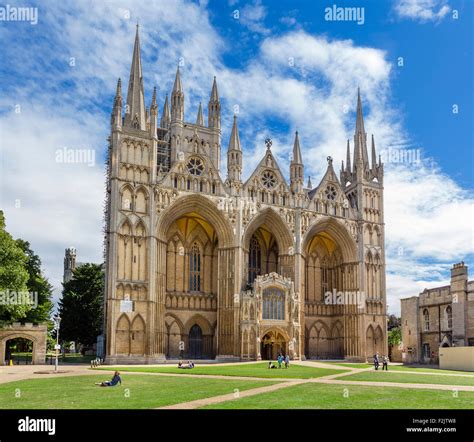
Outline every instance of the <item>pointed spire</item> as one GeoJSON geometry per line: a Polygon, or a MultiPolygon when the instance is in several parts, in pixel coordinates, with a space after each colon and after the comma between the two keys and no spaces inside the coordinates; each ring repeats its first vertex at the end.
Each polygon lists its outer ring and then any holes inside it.
{"type": "Polygon", "coordinates": [[[122,89],[121,78],[119,78],[117,83],[116,92],[115,96],[114,103],[120,98],[121,100],[122,96],[122,89]]]}
{"type": "Polygon", "coordinates": [[[173,94],[177,92],[183,93],[181,92],[183,92],[181,80],[180,75],[179,65],[178,65],[175,78],[173,89],[173,94]]]}
{"type": "Polygon", "coordinates": [[[155,85],[153,92],[151,106],[150,105],[150,110],[154,110],[157,109],[156,92],[156,87],[155,85]]]}
{"type": "Polygon", "coordinates": [[[132,127],[138,128],[142,130],[146,130],[146,117],[142,69],[140,49],[139,28],[137,23],[137,26],[133,53],[127,97],[127,105],[125,119],[125,125],[132,127]]]}
{"type": "Polygon", "coordinates": [[[229,146],[228,150],[241,150],[240,140],[237,123],[237,117],[238,116],[234,115],[233,125],[230,138],[229,146]]]}
{"type": "Polygon", "coordinates": [[[214,76],[210,97],[208,105],[208,127],[211,128],[220,129],[221,122],[220,105],[219,97],[217,87],[216,77],[214,76]]]}
{"type": "Polygon", "coordinates": [[[303,164],[299,140],[298,131],[296,131],[295,134],[295,138],[293,150],[293,157],[292,162],[295,164],[303,164]]]}
{"type": "Polygon", "coordinates": [[[214,76],[212,88],[211,93],[210,101],[219,101],[218,89],[217,88],[216,76],[214,76]]]}
{"type": "Polygon", "coordinates": [[[312,189],[312,185],[311,178],[309,175],[307,185],[306,187],[309,189],[312,189]]]}
{"type": "Polygon", "coordinates": [[[346,171],[347,173],[351,173],[351,163],[350,146],[350,142],[348,138],[347,142],[347,146],[346,161],[346,171]]]}
{"type": "Polygon", "coordinates": [[[204,126],[203,114],[202,109],[202,105],[200,101],[199,106],[198,113],[196,123],[197,125],[204,126]]]}
{"type": "Polygon", "coordinates": [[[375,146],[374,135],[372,134],[372,147],[371,151],[372,163],[372,169],[376,170],[375,169],[377,165],[376,158],[376,153],[375,146]]]}
{"type": "Polygon", "coordinates": [[[356,131],[355,129],[356,135],[358,132],[365,133],[364,126],[363,116],[362,103],[360,93],[360,89],[358,86],[357,112],[356,123],[356,131]]]}
{"type": "Polygon", "coordinates": [[[168,99],[168,95],[166,95],[162,116],[160,122],[160,127],[163,128],[167,128],[169,124],[170,120],[170,111],[168,99]]]}
{"type": "Polygon", "coordinates": [[[182,122],[184,119],[184,95],[180,75],[180,70],[178,65],[175,78],[173,89],[171,97],[171,121],[178,121],[182,122]]]}

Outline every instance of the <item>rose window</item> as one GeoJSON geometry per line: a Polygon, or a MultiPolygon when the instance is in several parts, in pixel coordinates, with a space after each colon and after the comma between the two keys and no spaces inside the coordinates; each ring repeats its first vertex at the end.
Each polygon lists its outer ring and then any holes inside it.
{"type": "Polygon", "coordinates": [[[201,159],[197,158],[191,158],[188,163],[187,165],[187,169],[190,174],[195,175],[200,175],[203,173],[204,169],[204,165],[201,159]]]}
{"type": "Polygon", "coordinates": [[[276,184],[277,181],[275,175],[270,171],[265,171],[262,176],[261,179],[263,186],[269,189],[273,188],[276,184]]]}
{"type": "Polygon", "coordinates": [[[331,200],[335,200],[337,193],[335,187],[330,185],[329,187],[328,185],[325,191],[325,192],[327,199],[331,200]]]}

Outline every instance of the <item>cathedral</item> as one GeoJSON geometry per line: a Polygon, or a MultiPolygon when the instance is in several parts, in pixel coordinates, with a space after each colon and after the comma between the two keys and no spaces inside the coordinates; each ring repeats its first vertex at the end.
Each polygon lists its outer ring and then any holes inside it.
{"type": "Polygon", "coordinates": [[[239,136],[238,119],[234,115],[231,133],[223,138],[221,130],[221,106],[216,77],[212,83],[207,110],[207,125],[201,104],[194,123],[185,119],[185,98],[180,69],[177,70],[172,93],[166,98],[159,116],[156,87],[149,108],[145,103],[138,25],[125,103],[119,78],[112,110],[108,152],[105,242],[106,269],[105,323],[106,363],[156,363],[179,358],[231,361],[274,359],[278,353],[288,354],[291,359],[342,359],[363,361],[377,352],[387,354],[383,190],[383,164],[376,154],[373,135],[370,141],[370,160],[360,92],[358,96],[353,147],[347,140],[347,158],[337,176],[331,156],[327,158],[327,169],[319,184],[313,188],[310,181],[304,184],[304,159],[297,131],[295,135],[288,184],[273,154],[271,139],[266,139],[266,153],[247,180],[242,181],[243,151],[239,136]],[[227,176],[221,176],[222,140],[227,158],[227,176]]]}

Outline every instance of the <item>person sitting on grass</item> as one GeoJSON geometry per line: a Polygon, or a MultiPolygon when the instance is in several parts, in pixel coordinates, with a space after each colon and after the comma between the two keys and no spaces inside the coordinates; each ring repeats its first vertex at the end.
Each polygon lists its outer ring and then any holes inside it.
{"type": "Polygon", "coordinates": [[[187,361],[189,362],[185,365],[180,361],[178,365],[178,368],[185,369],[190,369],[194,368],[194,363],[191,361],[187,361]]]}
{"type": "Polygon", "coordinates": [[[277,367],[271,362],[273,361],[269,361],[268,365],[268,369],[274,369],[277,367]]]}
{"type": "Polygon", "coordinates": [[[99,383],[95,383],[95,385],[98,385],[102,387],[109,387],[117,385],[118,383],[122,384],[120,373],[117,371],[116,371],[111,381],[107,381],[99,383]]]}

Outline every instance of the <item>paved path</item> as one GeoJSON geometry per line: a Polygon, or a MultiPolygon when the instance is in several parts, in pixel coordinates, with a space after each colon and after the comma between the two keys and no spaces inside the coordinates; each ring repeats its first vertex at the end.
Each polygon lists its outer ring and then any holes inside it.
{"type": "Polygon", "coordinates": [[[253,388],[253,389],[242,391],[235,393],[228,394],[186,402],[163,407],[159,409],[193,409],[200,408],[205,406],[238,399],[274,391],[308,382],[305,380],[293,380],[289,382],[282,382],[269,386],[253,388]]]}

